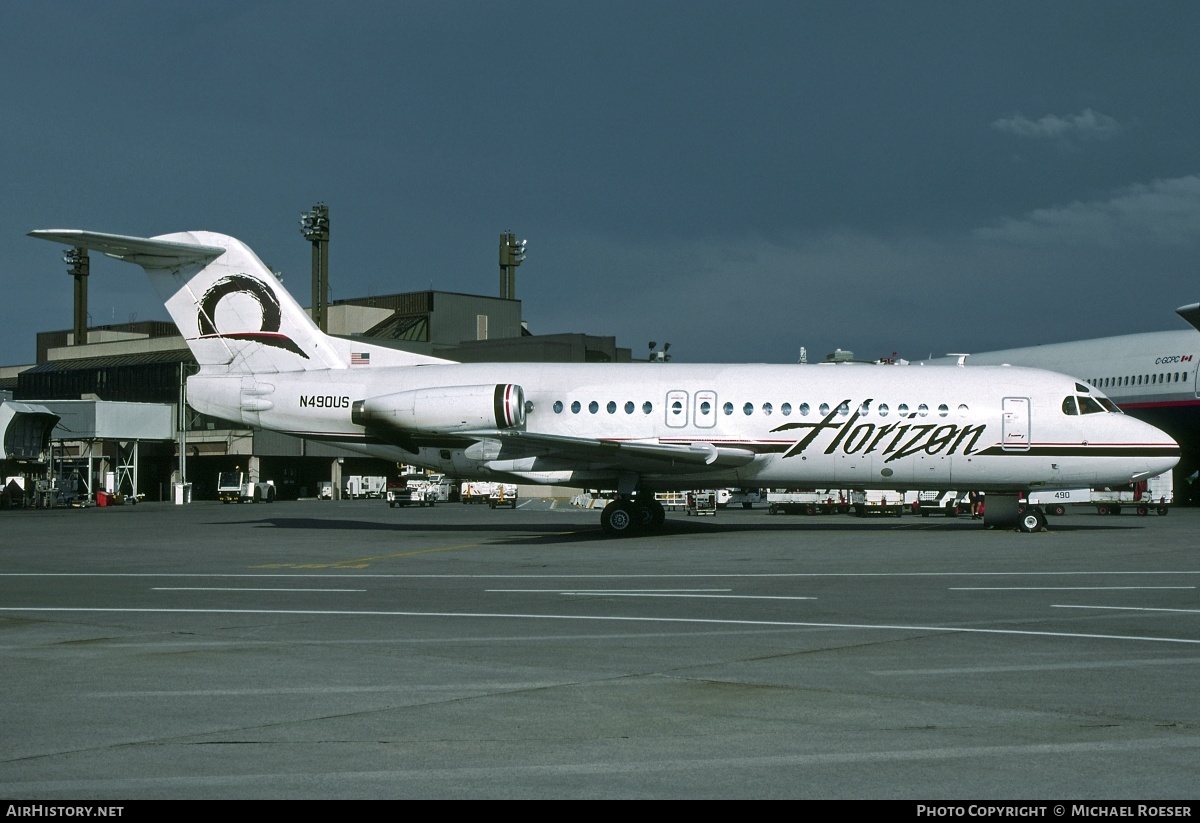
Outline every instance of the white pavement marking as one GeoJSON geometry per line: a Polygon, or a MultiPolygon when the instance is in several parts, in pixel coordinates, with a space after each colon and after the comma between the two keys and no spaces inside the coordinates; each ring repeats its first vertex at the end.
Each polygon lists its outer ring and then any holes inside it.
{"type": "Polygon", "coordinates": [[[799,767],[899,763],[950,762],[968,759],[1012,759],[1028,764],[1030,757],[1084,755],[1090,760],[1105,754],[1126,757],[1135,752],[1185,751],[1200,749],[1200,736],[1191,735],[1172,737],[1158,736],[1131,740],[951,747],[841,752],[801,752],[730,757],[704,757],[637,759],[600,759],[526,765],[422,767],[375,770],[307,772],[303,771],[186,775],[163,777],[116,777],[93,779],[49,779],[0,782],[0,790],[10,797],[37,796],[47,792],[97,794],[120,796],[158,790],[176,794],[194,792],[207,788],[257,788],[262,785],[290,788],[301,795],[323,781],[330,785],[377,784],[381,786],[414,785],[414,781],[442,781],[459,790],[467,780],[501,781],[533,776],[641,775],[743,769],[759,775],[763,769],[795,769],[799,767]]]}
{"type": "Polygon", "coordinates": [[[0,612],[23,613],[76,613],[145,614],[275,615],[349,617],[387,617],[545,620],[644,623],[667,623],[701,625],[726,625],[892,631],[1005,635],[1082,639],[1093,639],[1200,645],[1200,639],[1003,629],[992,629],[946,626],[866,624],[696,618],[566,615],[515,613],[486,613],[321,610],[113,608],[55,607],[0,607],[0,612]]]}
{"type": "Polygon", "coordinates": [[[1046,572],[1039,571],[981,572],[953,572],[767,573],[620,574],[418,574],[338,573],[334,574],[290,573],[100,573],[87,572],[67,573],[0,573],[0,578],[13,577],[33,577],[162,578],[314,578],[329,577],[343,579],[448,579],[502,580],[519,579],[553,580],[640,579],[758,579],[833,578],[990,577],[1047,577],[1162,576],[1167,575],[1200,576],[1200,569],[1184,570],[1169,571],[1101,571],[1089,570],[1046,572]]]}
{"type": "Polygon", "coordinates": [[[875,670],[871,674],[882,676],[934,676],[943,677],[949,675],[1009,673],[1052,671],[1088,670],[1119,668],[1141,669],[1146,667],[1161,666],[1200,665],[1200,657],[1185,658],[1112,660],[1102,661],[996,666],[964,667],[927,669],[875,670]]]}
{"type": "Polygon", "coordinates": [[[1098,586],[1096,587],[949,587],[949,591],[1088,591],[1097,590],[1101,591],[1120,590],[1195,590],[1196,586],[1098,586]]]}
{"type": "Polygon", "coordinates": [[[1186,613],[1200,614],[1200,609],[1155,608],[1145,607],[1110,606],[1090,605],[1075,605],[1053,604],[1052,608],[1084,609],[1105,610],[1119,610],[1132,611],[1186,613]]]}
{"type": "Polygon", "coordinates": [[[352,592],[359,593],[368,591],[364,589],[328,589],[306,588],[255,588],[233,587],[152,587],[150,591],[214,591],[237,592],[327,592],[352,592]]]}

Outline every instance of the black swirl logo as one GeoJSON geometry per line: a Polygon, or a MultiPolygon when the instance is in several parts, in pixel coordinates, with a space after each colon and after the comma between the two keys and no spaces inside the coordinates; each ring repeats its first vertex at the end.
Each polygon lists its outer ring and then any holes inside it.
{"type": "Polygon", "coordinates": [[[222,278],[209,287],[200,301],[198,315],[198,329],[201,338],[212,338],[248,340],[287,351],[308,359],[308,355],[290,338],[280,332],[282,314],[277,296],[258,280],[242,273],[222,278]],[[257,302],[260,308],[261,321],[259,329],[234,332],[221,332],[217,329],[215,320],[217,308],[222,299],[232,294],[245,294],[257,302]]]}

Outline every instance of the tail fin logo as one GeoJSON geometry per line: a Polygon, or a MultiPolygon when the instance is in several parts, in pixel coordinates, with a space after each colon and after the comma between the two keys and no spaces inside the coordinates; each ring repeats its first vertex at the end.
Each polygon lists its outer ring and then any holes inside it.
{"type": "Polygon", "coordinates": [[[257,279],[243,274],[235,274],[217,280],[205,293],[198,305],[197,325],[201,339],[216,338],[252,341],[284,350],[308,359],[308,355],[290,338],[280,332],[281,322],[281,308],[275,295],[257,279]],[[217,329],[215,320],[217,307],[221,300],[232,294],[245,294],[257,302],[261,311],[261,324],[258,330],[250,331],[222,332],[217,329]]]}

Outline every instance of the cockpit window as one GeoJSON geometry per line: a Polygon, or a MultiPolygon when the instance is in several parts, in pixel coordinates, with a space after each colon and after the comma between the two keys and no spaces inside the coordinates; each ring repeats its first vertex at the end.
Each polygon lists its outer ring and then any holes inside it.
{"type": "Polygon", "coordinates": [[[1062,410],[1065,415],[1074,416],[1078,414],[1078,411],[1076,405],[1074,396],[1066,396],[1062,403],[1062,410]]]}
{"type": "Polygon", "coordinates": [[[1085,394],[1089,392],[1089,387],[1080,383],[1075,383],[1075,390],[1080,393],[1084,393],[1085,394]]]}
{"type": "Polygon", "coordinates": [[[1085,414],[1104,413],[1104,407],[1093,398],[1085,396],[1081,396],[1077,398],[1081,413],[1085,414]]]}
{"type": "Polygon", "coordinates": [[[1098,400],[1101,404],[1108,412],[1113,413],[1122,414],[1119,408],[1109,399],[1105,397],[1099,397],[1098,400]]]}

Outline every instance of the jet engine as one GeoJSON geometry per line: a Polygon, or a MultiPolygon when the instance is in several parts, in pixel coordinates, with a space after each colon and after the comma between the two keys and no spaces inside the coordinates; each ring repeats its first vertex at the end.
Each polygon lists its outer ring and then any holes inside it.
{"type": "Polygon", "coordinates": [[[522,428],[525,424],[526,414],[523,388],[513,384],[434,387],[388,394],[355,401],[352,405],[352,423],[369,427],[382,426],[416,432],[445,433],[484,430],[522,428]]]}

